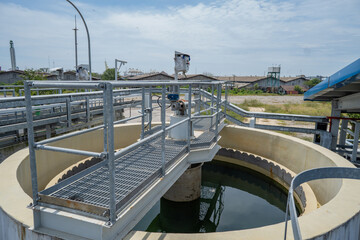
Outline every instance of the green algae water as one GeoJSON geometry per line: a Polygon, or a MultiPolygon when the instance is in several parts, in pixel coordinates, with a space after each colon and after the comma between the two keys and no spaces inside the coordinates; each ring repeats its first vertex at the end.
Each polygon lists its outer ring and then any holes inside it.
{"type": "Polygon", "coordinates": [[[182,233],[217,232],[246,229],[259,227],[278,223],[284,221],[287,196],[286,190],[271,179],[263,175],[249,169],[232,164],[215,161],[203,165],[202,172],[201,198],[191,202],[181,203],[169,201],[163,198],[159,201],[153,207],[135,227],[133,230],[139,230],[153,232],[182,233]]]}

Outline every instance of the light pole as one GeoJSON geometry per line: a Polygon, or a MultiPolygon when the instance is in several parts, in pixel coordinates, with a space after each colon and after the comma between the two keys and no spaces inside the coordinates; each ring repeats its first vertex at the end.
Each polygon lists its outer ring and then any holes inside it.
{"type": "Polygon", "coordinates": [[[89,65],[89,70],[90,76],[89,74],[90,81],[92,81],[92,77],[91,64],[91,56],[90,41],[90,37],[87,25],[81,13],[77,7],[69,0],[65,0],[68,2],[76,9],[82,19],[85,26],[86,32],[87,32],[88,44],[88,49],[89,65]]]}
{"type": "Polygon", "coordinates": [[[117,81],[117,69],[118,71],[117,65],[118,61],[120,63],[119,68],[120,69],[122,65],[124,65],[128,62],[120,60],[116,59],[115,59],[115,81],[117,81]]]}
{"type": "Polygon", "coordinates": [[[78,69],[78,62],[77,47],[77,31],[78,31],[76,23],[76,14],[75,16],[75,28],[73,29],[75,33],[75,56],[76,72],[76,78],[77,82],[79,80],[78,69]]]}

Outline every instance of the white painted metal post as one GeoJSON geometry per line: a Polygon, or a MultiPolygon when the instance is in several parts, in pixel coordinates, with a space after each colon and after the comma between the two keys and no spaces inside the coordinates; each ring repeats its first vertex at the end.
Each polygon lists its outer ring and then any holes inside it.
{"type": "MultiPolygon", "coordinates": [[[[331,131],[332,137],[331,146],[331,150],[334,151],[336,150],[338,135],[339,128],[339,124],[340,120],[338,119],[331,119],[331,131]]],[[[332,105],[331,116],[334,117],[340,117],[341,113],[340,109],[339,111],[338,108],[338,102],[334,100],[332,101],[332,105]]]]}
{"type": "MultiPolygon", "coordinates": [[[[340,148],[346,150],[346,149],[341,146],[344,146],[346,143],[346,139],[348,124],[348,120],[344,119],[343,119],[341,124],[340,133],[339,142],[340,148]]],[[[339,154],[343,155],[345,154],[340,152],[339,154]]]]}
{"type": "Polygon", "coordinates": [[[351,161],[354,162],[357,160],[357,153],[359,141],[360,124],[359,122],[355,122],[354,138],[353,143],[353,148],[352,152],[351,161]]]}
{"type": "Polygon", "coordinates": [[[250,118],[250,120],[249,127],[254,128],[255,128],[256,119],[257,118],[254,117],[250,118]]]}

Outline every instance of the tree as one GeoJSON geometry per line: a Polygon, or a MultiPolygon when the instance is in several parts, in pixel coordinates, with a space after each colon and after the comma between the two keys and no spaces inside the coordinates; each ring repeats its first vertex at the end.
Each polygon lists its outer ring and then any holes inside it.
{"type": "Polygon", "coordinates": [[[95,77],[101,79],[101,74],[94,72],[92,72],[92,77],[95,77]]]}
{"type": "Polygon", "coordinates": [[[259,89],[259,86],[257,82],[254,86],[254,89],[257,90],[259,89]]]}
{"type": "Polygon", "coordinates": [[[304,83],[306,85],[310,88],[314,87],[316,85],[321,82],[321,80],[317,78],[314,78],[304,83]]]}
{"type": "Polygon", "coordinates": [[[294,88],[294,90],[298,92],[300,94],[304,93],[303,92],[302,89],[299,85],[295,85],[294,88]]]}
{"type": "MultiPolygon", "coordinates": [[[[103,73],[101,77],[102,80],[114,80],[115,78],[115,68],[110,68],[106,69],[103,73]]],[[[118,71],[118,77],[120,76],[118,71]]]]}
{"type": "Polygon", "coordinates": [[[42,74],[37,71],[36,71],[32,69],[26,69],[25,71],[24,69],[24,73],[21,76],[23,80],[46,80],[46,77],[42,74]]]}

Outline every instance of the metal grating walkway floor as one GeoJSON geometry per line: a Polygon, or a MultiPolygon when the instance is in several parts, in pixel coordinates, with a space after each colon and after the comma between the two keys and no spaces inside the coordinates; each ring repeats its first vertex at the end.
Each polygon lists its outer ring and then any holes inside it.
{"type": "MultiPolygon", "coordinates": [[[[107,165],[99,162],[98,167],[93,166],[94,170],[85,170],[85,174],[81,172],[50,188],[40,192],[40,202],[51,204],[83,211],[99,215],[105,217],[109,216],[109,175],[107,165]]],[[[116,210],[121,209],[136,196],[148,185],[161,176],[161,169],[162,165],[161,158],[161,136],[160,136],[143,145],[138,147],[121,157],[115,160],[115,182],[116,204],[116,210]]],[[[165,149],[166,169],[182,157],[187,154],[187,141],[166,139],[165,149]]],[[[215,140],[215,132],[212,130],[203,132],[198,138],[191,140],[191,148],[195,149],[209,147],[215,140]]],[[[156,126],[153,130],[155,132],[156,126]]]]}

